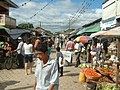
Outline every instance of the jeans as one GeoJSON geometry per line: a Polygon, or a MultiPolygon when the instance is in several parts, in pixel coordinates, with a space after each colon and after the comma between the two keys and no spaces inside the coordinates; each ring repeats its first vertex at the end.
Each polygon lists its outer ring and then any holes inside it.
{"type": "Polygon", "coordinates": [[[24,64],[23,59],[24,58],[22,54],[18,54],[19,67],[22,68],[24,68],[24,64]]]}

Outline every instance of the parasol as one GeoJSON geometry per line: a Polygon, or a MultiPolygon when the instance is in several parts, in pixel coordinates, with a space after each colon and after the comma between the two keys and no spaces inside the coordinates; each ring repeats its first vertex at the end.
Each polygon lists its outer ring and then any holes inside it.
{"type": "Polygon", "coordinates": [[[93,39],[89,36],[77,36],[79,37],[75,38],[75,40],[80,42],[85,43],[89,41],[90,40],[91,40],[93,39]]]}

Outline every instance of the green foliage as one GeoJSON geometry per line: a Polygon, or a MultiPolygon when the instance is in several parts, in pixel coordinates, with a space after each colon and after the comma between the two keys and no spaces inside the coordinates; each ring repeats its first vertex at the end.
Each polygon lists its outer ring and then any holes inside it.
{"type": "Polygon", "coordinates": [[[34,28],[33,24],[29,23],[22,23],[18,25],[18,28],[27,29],[34,28]]]}

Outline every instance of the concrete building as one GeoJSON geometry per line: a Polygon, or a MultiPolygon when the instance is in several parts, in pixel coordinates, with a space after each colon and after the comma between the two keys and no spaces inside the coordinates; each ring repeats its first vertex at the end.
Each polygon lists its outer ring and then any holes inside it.
{"type": "Polygon", "coordinates": [[[0,0],[0,26],[4,26],[10,28],[15,28],[16,26],[16,19],[9,16],[9,9],[10,7],[14,8],[18,8],[18,7],[15,3],[10,0],[0,0]]]}
{"type": "Polygon", "coordinates": [[[102,6],[102,20],[101,24],[102,30],[106,30],[112,28],[116,26],[119,26],[120,24],[120,0],[104,0],[102,6]]]}

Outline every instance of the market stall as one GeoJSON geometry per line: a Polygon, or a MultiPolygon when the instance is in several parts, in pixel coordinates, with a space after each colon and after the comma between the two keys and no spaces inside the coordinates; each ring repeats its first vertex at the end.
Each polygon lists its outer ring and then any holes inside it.
{"type": "Polygon", "coordinates": [[[107,37],[105,38],[110,37],[116,38],[116,51],[117,55],[116,53],[117,57],[114,63],[116,64],[116,88],[118,88],[118,82],[119,72],[120,58],[120,27],[116,27],[107,31],[103,34],[103,37],[107,37]]]}
{"type": "MultiPolygon", "coordinates": [[[[89,65],[85,63],[83,63],[79,66],[80,70],[79,81],[83,83],[88,83],[86,84],[90,83],[89,84],[86,88],[88,88],[88,87],[92,89],[89,90],[118,90],[120,89],[115,89],[116,87],[116,83],[115,85],[116,80],[115,82],[115,76],[116,70],[113,69],[115,68],[100,67],[98,67],[95,69],[94,70],[90,64],[89,65]],[[104,84],[105,83],[107,84],[104,84]],[[90,87],[89,86],[90,84],[90,87]],[[93,89],[94,88],[96,89],[93,89]]],[[[120,80],[118,82],[120,85],[120,80]]]]}

